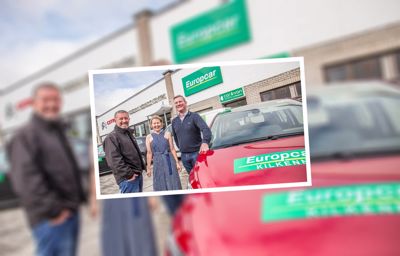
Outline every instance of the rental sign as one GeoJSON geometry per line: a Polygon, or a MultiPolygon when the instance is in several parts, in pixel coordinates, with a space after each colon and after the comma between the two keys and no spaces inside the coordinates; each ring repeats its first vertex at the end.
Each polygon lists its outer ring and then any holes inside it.
{"type": "Polygon", "coordinates": [[[306,153],[304,149],[300,149],[298,150],[293,150],[278,152],[247,157],[234,160],[234,172],[235,174],[252,171],[262,170],[272,168],[291,166],[298,165],[306,165],[306,153]]]}
{"type": "Polygon", "coordinates": [[[182,82],[185,96],[189,96],[203,90],[215,85],[222,83],[223,81],[220,67],[217,66],[213,67],[205,67],[198,70],[182,78],[182,82]]]}
{"type": "Polygon", "coordinates": [[[242,87],[231,91],[227,92],[223,94],[220,94],[219,97],[221,103],[225,103],[241,98],[245,96],[245,94],[243,89],[242,87]]]}
{"type": "Polygon", "coordinates": [[[237,0],[222,5],[222,6],[183,22],[174,26],[170,31],[173,51],[175,62],[180,63],[224,49],[250,40],[250,32],[246,8],[244,0],[237,0]]]}

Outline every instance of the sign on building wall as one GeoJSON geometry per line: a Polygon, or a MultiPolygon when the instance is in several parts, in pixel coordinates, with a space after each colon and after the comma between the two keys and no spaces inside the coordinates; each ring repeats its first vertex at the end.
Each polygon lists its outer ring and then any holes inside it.
{"type": "Polygon", "coordinates": [[[241,98],[245,96],[245,95],[244,91],[242,87],[236,89],[219,95],[219,98],[221,103],[225,103],[241,98]]]}
{"type": "Polygon", "coordinates": [[[245,2],[244,0],[236,0],[221,6],[191,19],[178,24],[171,28],[170,32],[171,36],[174,59],[176,63],[181,63],[191,59],[206,55],[242,43],[249,41],[251,37],[245,2]]]}
{"type": "Polygon", "coordinates": [[[189,96],[196,93],[215,85],[222,83],[223,81],[220,67],[217,66],[213,67],[205,67],[198,70],[182,78],[182,82],[185,96],[189,96]]]}

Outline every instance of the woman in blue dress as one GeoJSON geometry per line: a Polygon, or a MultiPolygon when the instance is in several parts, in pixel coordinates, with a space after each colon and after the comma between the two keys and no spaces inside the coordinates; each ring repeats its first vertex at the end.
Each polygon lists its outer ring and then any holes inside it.
{"type": "Polygon", "coordinates": [[[163,131],[163,120],[158,116],[151,117],[150,124],[153,132],[146,137],[147,157],[147,175],[150,177],[153,173],[153,191],[177,190],[181,190],[181,184],[179,174],[181,170],[172,138],[171,133],[163,131]],[[151,170],[151,164],[153,160],[153,170],[151,170]]]}

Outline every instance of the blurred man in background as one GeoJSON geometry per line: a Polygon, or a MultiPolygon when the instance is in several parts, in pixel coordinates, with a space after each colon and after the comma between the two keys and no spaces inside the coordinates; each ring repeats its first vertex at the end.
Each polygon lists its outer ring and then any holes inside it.
{"type": "Polygon", "coordinates": [[[104,200],[103,205],[101,235],[101,255],[106,256],[124,256],[128,255],[133,256],[153,256],[158,255],[156,244],[156,234],[153,223],[152,214],[157,207],[157,202],[155,197],[143,197],[141,198],[123,198],[108,200],[104,200]]]}
{"type": "Polygon", "coordinates": [[[142,192],[143,186],[143,178],[142,173],[145,168],[145,165],[141,156],[139,147],[133,135],[133,131],[129,127],[129,122],[130,120],[128,111],[120,110],[115,113],[114,117],[116,124],[114,129],[104,140],[103,146],[106,156],[107,163],[111,168],[121,193],[142,192]]]}
{"type": "Polygon", "coordinates": [[[63,123],[61,121],[60,114],[62,102],[60,91],[55,84],[47,82],[39,85],[33,90],[33,113],[29,122],[18,131],[8,145],[8,154],[11,165],[10,175],[13,187],[26,211],[36,245],[36,255],[76,255],[79,226],[79,205],[85,198],[80,178],[78,165],[66,136],[63,123]]]}

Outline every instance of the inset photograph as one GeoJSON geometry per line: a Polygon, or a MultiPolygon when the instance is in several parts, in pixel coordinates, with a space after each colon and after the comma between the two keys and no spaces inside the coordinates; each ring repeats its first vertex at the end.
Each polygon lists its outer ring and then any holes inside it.
{"type": "Polygon", "coordinates": [[[89,70],[93,138],[94,162],[96,173],[97,199],[208,192],[306,186],[311,185],[306,103],[303,58],[286,58],[280,59],[158,66],[122,69],[89,70]]]}

